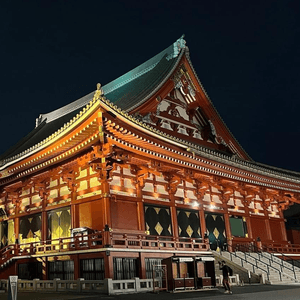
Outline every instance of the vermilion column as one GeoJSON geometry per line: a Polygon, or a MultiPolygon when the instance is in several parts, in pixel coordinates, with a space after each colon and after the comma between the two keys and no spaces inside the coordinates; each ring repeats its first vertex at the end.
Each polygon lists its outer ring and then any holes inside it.
{"type": "Polygon", "coordinates": [[[14,227],[15,239],[18,239],[18,243],[20,243],[19,238],[19,228],[20,230],[19,225],[19,217],[15,217],[17,218],[14,218],[14,227]]]}
{"type": "Polygon", "coordinates": [[[232,239],[231,230],[229,218],[228,211],[229,210],[225,209],[224,214],[224,219],[226,234],[227,238],[229,242],[228,243],[228,251],[231,252],[232,250],[232,248],[231,237],[232,239]]]}
{"type": "Polygon", "coordinates": [[[102,197],[103,209],[103,219],[104,225],[108,225],[110,229],[111,227],[111,215],[110,200],[109,196],[110,194],[110,190],[109,183],[106,179],[101,181],[102,183],[102,191],[103,199],[102,197]]]}
{"type": "Polygon", "coordinates": [[[247,228],[248,237],[252,239],[253,237],[251,224],[251,220],[249,212],[249,208],[247,204],[245,203],[244,202],[245,216],[247,228]]]}
{"type": "Polygon", "coordinates": [[[79,257],[77,253],[73,258],[74,258],[74,280],[77,280],[79,278],[80,274],[79,258],[79,257]]]}
{"type": "Polygon", "coordinates": [[[265,208],[264,210],[265,221],[267,236],[268,240],[273,240],[272,237],[270,225],[269,219],[268,212],[265,208]]]}
{"type": "Polygon", "coordinates": [[[203,238],[206,232],[206,228],[205,213],[203,209],[203,206],[202,206],[199,211],[200,222],[201,230],[201,234],[202,238],[203,238]]]}
{"type": "Polygon", "coordinates": [[[177,239],[179,237],[178,232],[178,228],[177,213],[175,205],[175,200],[174,193],[170,193],[170,208],[171,218],[173,230],[173,236],[177,239]]]}
{"type": "Polygon", "coordinates": [[[20,220],[19,222],[19,216],[18,218],[20,207],[20,203],[18,199],[15,202],[15,212],[16,218],[14,220],[14,227],[15,239],[17,239],[19,245],[20,242],[19,239],[19,234],[20,228],[19,224],[20,220]]]}
{"type": "Polygon", "coordinates": [[[46,211],[42,211],[42,218],[41,222],[42,220],[41,236],[41,240],[43,241],[47,240],[47,230],[48,224],[47,224],[48,222],[47,213],[46,211]]]}
{"type": "Polygon", "coordinates": [[[71,221],[72,225],[71,223],[72,228],[78,228],[79,226],[79,208],[78,204],[76,204],[72,203],[71,206],[71,221]]]}
{"type": "Polygon", "coordinates": [[[145,231],[145,225],[144,212],[144,208],[142,196],[142,190],[144,185],[144,181],[142,180],[137,180],[136,187],[136,191],[137,207],[138,225],[138,230],[141,230],[145,231]]]}
{"type": "Polygon", "coordinates": [[[282,239],[285,241],[286,241],[288,240],[286,230],[285,222],[283,221],[281,222],[280,223],[282,235],[282,239]]]}
{"type": "Polygon", "coordinates": [[[142,230],[144,231],[146,230],[145,225],[144,210],[144,206],[142,200],[138,200],[137,205],[138,222],[138,230],[142,230]]]}

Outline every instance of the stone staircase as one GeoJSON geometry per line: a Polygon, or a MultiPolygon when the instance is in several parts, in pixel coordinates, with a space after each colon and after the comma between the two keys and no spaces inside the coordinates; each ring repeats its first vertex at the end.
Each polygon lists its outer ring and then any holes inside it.
{"type": "Polygon", "coordinates": [[[247,253],[250,257],[256,259],[265,263],[281,271],[282,273],[291,277],[295,280],[300,283],[300,268],[289,263],[279,258],[272,254],[267,252],[262,252],[264,253],[247,253]]]}
{"type": "Polygon", "coordinates": [[[263,274],[266,283],[271,284],[300,284],[300,269],[295,266],[295,270],[289,263],[285,262],[273,255],[264,251],[262,254],[256,253],[246,253],[238,251],[231,253],[225,251],[217,254],[225,259],[225,260],[237,265],[245,269],[249,272],[259,275],[263,274]]]}

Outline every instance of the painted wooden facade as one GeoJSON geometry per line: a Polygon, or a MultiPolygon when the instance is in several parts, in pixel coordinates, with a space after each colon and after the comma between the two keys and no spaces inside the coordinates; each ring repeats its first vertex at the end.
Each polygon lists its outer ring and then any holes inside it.
{"type": "Polygon", "coordinates": [[[221,248],[231,251],[237,244],[250,245],[259,239],[268,247],[294,253],[300,253],[300,246],[293,243],[287,236],[283,211],[295,203],[299,203],[300,179],[299,173],[255,163],[237,142],[221,119],[201,84],[190,61],[189,52],[184,40],[180,38],[168,48],[142,65],[103,87],[98,85],[96,91],[60,109],[39,117],[34,131],[1,157],[0,178],[0,205],[2,216],[0,232],[1,248],[0,277],[5,279],[8,275],[17,273],[22,278],[102,279],[106,277],[119,279],[137,277],[145,278],[151,276],[151,266],[171,257],[191,257],[195,260],[211,256],[210,250],[221,248]],[[72,236],[72,229],[85,228],[87,235],[72,236]]]}

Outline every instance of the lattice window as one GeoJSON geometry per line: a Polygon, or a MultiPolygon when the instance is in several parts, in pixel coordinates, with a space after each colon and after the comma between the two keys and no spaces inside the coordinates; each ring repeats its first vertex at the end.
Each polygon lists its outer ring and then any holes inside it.
{"type": "Polygon", "coordinates": [[[102,280],[105,278],[104,259],[102,258],[97,258],[93,259],[84,259],[80,261],[80,277],[85,279],[86,280],[102,280]]]}
{"type": "Polygon", "coordinates": [[[65,260],[67,261],[58,261],[48,262],[48,270],[49,268],[48,275],[49,279],[52,280],[55,278],[58,278],[62,280],[74,280],[74,261],[70,260],[65,260]]]}
{"type": "Polygon", "coordinates": [[[154,278],[153,277],[153,266],[157,265],[161,265],[162,259],[158,258],[145,258],[146,277],[148,279],[154,278]]]}
{"type": "Polygon", "coordinates": [[[115,280],[128,279],[132,279],[136,277],[139,277],[138,267],[138,263],[136,258],[114,258],[113,266],[114,268],[114,278],[115,280]]]}

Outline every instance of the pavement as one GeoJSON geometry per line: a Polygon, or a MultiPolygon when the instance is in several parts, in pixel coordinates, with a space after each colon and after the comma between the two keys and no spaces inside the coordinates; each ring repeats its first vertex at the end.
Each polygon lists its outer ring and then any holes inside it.
{"type": "MultiPolygon", "coordinates": [[[[300,285],[244,285],[246,286],[234,287],[232,288],[233,294],[230,295],[224,294],[224,290],[220,288],[211,290],[192,291],[171,293],[167,292],[153,293],[117,295],[111,295],[111,296],[99,294],[81,293],[82,294],[74,293],[57,293],[25,292],[19,292],[17,296],[17,300],[40,300],[44,299],[51,300],[142,300],[182,300],[186,299],[193,300],[213,300],[226,299],[226,297],[230,297],[232,299],[240,299],[245,300],[249,299],[278,300],[284,299],[285,300],[300,300],[300,285]]],[[[0,293],[0,300],[7,300],[8,296],[7,293],[0,293]]]]}

